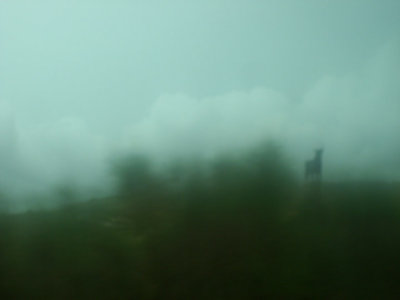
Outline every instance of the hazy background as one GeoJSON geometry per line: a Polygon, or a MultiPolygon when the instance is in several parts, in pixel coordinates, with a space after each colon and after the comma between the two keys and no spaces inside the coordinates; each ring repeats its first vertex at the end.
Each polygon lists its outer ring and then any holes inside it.
{"type": "Polygon", "coordinates": [[[0,0],[0,191],[15,197],[41,195],[60,185],[70,184],[80,187],[89,195],[102,193],[107,190],[110,179],[108,173],[110,157],[125,151],[142,151],[156,158],[187,157],[193,156],[211,157],[220,152],[241,149],[264,139],[274,139],[282,145],[298,174],[302,174],[304,160],[311,158],[316,147],[324,146],[324,176],[327,180],[348,179],[369,179],[400,180],[400,2],[396,0],[375,1],[371,0],[235,1],[88,1],[0,0]]]}

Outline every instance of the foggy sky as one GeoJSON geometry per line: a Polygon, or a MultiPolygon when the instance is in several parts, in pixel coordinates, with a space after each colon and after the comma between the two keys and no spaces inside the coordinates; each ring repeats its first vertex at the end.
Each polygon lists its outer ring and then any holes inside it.
{"type": "Polygon", "coordinates": [[[288,152],[297,170],[301,173],[304,160],[310,158],[314,149],[323,145],[325,152],[325,175],[327,179],[344,178],[376,178],[392,180],[400,180],[400,2],[396,0],[376,1],[372,0],[236,1],[78,1],[13,0],[0,2],[0,189],[14,194],[38,192],[65,180],[95,191],[101,183],[108,182],[107,160],[120,150],[140,150],[158,157],[172,157],[196,154],[202,156],[251,145],[265,138],[277,139],[288,152]]]}

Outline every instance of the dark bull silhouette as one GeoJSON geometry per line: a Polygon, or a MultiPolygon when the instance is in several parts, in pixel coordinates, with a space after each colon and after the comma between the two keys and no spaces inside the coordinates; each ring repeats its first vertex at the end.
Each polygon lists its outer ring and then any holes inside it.
{"type": "Polygon", "coordinates": [[[315,157],[311,160],[306,161],[305,166],[305,179],[308,180],[312,180],[319,181],[321,180],[322,172],[322,157],[323,149],[319,149],[315,150],[315,157]]]}

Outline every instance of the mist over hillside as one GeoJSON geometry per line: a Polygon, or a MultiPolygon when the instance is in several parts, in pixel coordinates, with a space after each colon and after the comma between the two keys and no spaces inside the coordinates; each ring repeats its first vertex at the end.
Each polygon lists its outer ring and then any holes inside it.
{"type": "Polygon", "coordinates": [[[0,41],[2,45],[0,81],[0,192],[13,201],[16,210],[28,204],[39,205],[35,199],[50,199],[67,185],[80,198],[100,197],[113,193],[113,177],[110,171],[111,161],[128,153],[142,153],[156,164],[162,165],[178,159],[210,160],[224,153],[244,152],[265,140],[280,144],[297,178],[303,177],[304,161],[312,156],[314,149],[324,147],[324,180],[373,180],[396,181],[400,180],[400,141],[398,134],[400,127],[399,55],[400,51],[398,13],[400,9],[398,2],[387,0],[379,4],[372,1],[353,1],[351,5],[344,1],[308,1],[300,4],[295,1],[250,4],[243,1],[232,3],[206,1],[201,5],[172,1],[166,5],[122,2],[114,5],[90,2],[62,1],[57,5],[37,0],[34,5],[26,1],[4,2],[0,3],[0,41]]]}
{"type": "Polygon", "coordinates": [[[77,202],[73,191],[67,185],[58,190],[59,205],[51,210],[31,210],[18,214],[0,213],[0,293],[1,298],[62,299],[133,299],[299,299],[310,298],[321,299],[342,298],[361,299],[394,298],[398,295],[399,257],[400,244],[397,238],[400,232],[400,185],[372,181],[330,183],[311,181],[306,184],[299,184],[278,147],[270,143],[263,143],[245,152],[220,156],[208,161],[175,161],[162,171],[143,155],[126,155],[114,160],[112,171],[115,181],[115,194],[111,197],[82,202],[77,202]]]}
{"type": "Polygon", "coordinates": [[[300,0],[270,1],[222,0],[182,1],[14,0],[0,2],[0,299],[115,299],[172,300],[315,299],[398,299],[400,275],[400,0],[300,0]]]}

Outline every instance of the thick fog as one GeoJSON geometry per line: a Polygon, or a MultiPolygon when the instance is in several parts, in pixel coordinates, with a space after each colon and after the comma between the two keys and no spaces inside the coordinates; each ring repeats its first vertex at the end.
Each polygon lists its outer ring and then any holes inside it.
{"type": "Polygon", "coordinates": [[[237,1],[76,1],[15,0],[0,2],[0,190],[3,195],[26,202],[55,193],[66,186],[76,187],[85,198],[109,193],[111,185],[110,160],[121,153],[142,152],[157,160],[194,157],[210,158],[220,153],[245,149],[263,140],[272,140],[280,144],[297,174],[302,175],[305,160],[311,158],[315,148],[324,147],[324,180],[361,179],[400,180],[400,2],[396,0],[375,1],[371,0],[237,1]]]}

